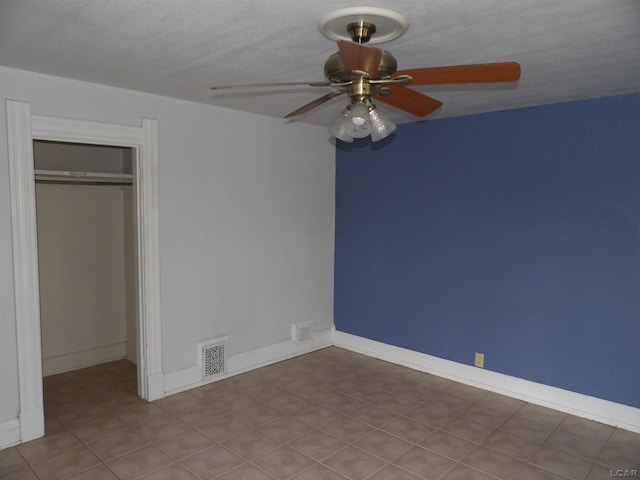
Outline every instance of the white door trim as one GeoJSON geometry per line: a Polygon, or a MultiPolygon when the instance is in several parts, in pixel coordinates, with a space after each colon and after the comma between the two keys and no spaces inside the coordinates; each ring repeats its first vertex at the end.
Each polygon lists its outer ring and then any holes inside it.
{"type": "Polygon", "coordinates": [[[33,155],[33,140],[44,140],[131,147],[134,151],[138,290],[138,393],[144,399],[153,400],[164,397],[164,389],[161,359],[161,332],[159,262],[157,122],[143,118],[140,127],[98,123],[31,115],[29,103],[6,100],[11,200],[13,255],[20,405],[20,426],[22,443],[44,435],[44,422],[42,388],[42,363],[35,198],[33,155]]]}

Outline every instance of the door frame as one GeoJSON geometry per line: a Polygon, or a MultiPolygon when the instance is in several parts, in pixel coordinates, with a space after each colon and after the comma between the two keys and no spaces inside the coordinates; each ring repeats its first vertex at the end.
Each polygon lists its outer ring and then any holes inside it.
{"type": "Polygon", "coordinates": [[[138,393],[141,398],[151,401],[164,397],[164,376],[162,371],[161,344],[159,240],[158,211],[158,149],[157,120],[142,118],[140,127],[74,120],[30,114],[30,103],[6,100],[10,185],[18,366],[20,441],[24,442],[44,435],[44,411],[43,406],[39,284],[33,146],[33,140],[41,140],[127,147],[133,148],[134,197],[136,248],[137,299],[136,318],[137,329],[138,393]]]}

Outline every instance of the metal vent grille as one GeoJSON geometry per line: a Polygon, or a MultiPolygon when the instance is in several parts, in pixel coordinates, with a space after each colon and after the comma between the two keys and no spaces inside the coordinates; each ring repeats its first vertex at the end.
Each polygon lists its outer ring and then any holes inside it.
{"type": "Polygon", "coordinates": [[[221,340],[217,340],[199,344],[201,350],[200,359],[200,364],[202,371],[202,375],[204,380],[210,379],[225,374],[227,371],[227,349],[228,344],[226,338],[221,340]]]}

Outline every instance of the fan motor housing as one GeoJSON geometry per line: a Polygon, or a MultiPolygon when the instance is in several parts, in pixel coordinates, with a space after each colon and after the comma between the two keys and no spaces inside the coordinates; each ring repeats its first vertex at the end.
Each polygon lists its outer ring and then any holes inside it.
{"type": "MultiPolygon", "coordinates": [[[[329,81],[338,83],[351,81],[355,76],[350,72],[346,71],[339,51],[329,57],[324,66],[324,72],[326,77],[329,81]]],[[[387,78],[397,71],[397,61],[389,51],[383,51],[381,60],[376,74],[374,78],[379,79],[387,78]]]]}

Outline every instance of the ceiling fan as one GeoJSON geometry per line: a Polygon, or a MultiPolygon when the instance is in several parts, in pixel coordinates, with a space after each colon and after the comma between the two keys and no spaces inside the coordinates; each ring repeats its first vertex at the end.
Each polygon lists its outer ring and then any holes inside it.
{"type": "Polygon", "coordinates": [[[287,114],[284,118],[291,118],[305,113],[345,93],[350,97],[350,103],[329,129],[336,138],[348,142],[371,135],[372,142],[378,141],[390,135],[396,127],[377,107],[371,100],[376,100],[393,106],[421,118],[432,113],[442,106],[442,102],[410,88],[412,86],[515,82],[520,78],[520,65],[515,62],[464,65],[397,70],[397,61],[390,52],[364,44],[385,42],[397,38],[408,29],[408,20],[395,11],[373,7],[352,7],[338,10],[327,15],[320,20],[319,27],[324,35],[337,42],[339,51],[328,58],[323,67],[327,82],[300,82],[213,86],[212,91],[240,87],[294,86],[331,87],[332,91],[287,114]]]}

